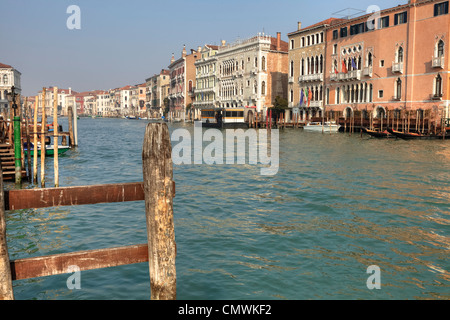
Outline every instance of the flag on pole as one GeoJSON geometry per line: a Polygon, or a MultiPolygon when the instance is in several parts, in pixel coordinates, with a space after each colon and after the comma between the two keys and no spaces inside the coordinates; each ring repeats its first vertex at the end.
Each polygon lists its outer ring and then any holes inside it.
{"type": "Polygon", "coordinates": [[[305,106],[307,104],[308,98],[308,92],[305,87],[304,91],[305,101],[305,106]]]}
{"type": "Polygon", "coordinates": [[[357,68],[354,58],[352,58],[352,66],[353,70],[356,70],[357,68]]]}
{"type": "Polygon", "coordinates": [[[342,63],[342,72],[344,73],[348,73],[347,66],[346,68],[345,59],[342,63]]]}
{"type": "Polygon", "coordinates": [[[310,88],[309,87],[308,96],[308,108],[310,106],[310,102],[312,97],[312,93],[310,88]]]}
{"type": "Polygon", "coordinates": [[[304,93],[302,89],[299,91],[301,91],[300,104],[301,107],[303,104],[304,97],[304,93]]]}

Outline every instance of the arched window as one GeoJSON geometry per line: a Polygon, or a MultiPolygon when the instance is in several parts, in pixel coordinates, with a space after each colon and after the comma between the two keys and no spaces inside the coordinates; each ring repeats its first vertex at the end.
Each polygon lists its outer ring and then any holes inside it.
{"type": "Polygon", "coordinates": [[[320,56],[319,69],[319,73],[323,73],[323,55],[320,56]]]}
{"type": "Polygon", "coordinates": [[[293,77],[294,75],[294,61],[291,61],[290,64],[290,76],[293,77]]]}
{"type": "Polygon", "coordinates": [[[339,86],[336,90],[336,104],[340,104],[340,89],[339,86]]]}
{"type": "Polygon", "coordinates": [[[255,65],[253,66],[258,67],[258,59],[259,58],[255,57],[255,65]]]}
{"type": "Polygon", "coordinates": [[[305,75],[305,61],[302,57],[301,64],[301,75],[305,75]]]}
{"type": "Polygon", "coordinates": [[[261,94],[264,95],[265,95],[266,87],[265,81],[262,81],[261,88],[261,94]]]}
{"type": "Polygon", "coordinates": [[[367,56],[367,66],[370,67],[373,65],[373,57],[371,52],[369,52],[367,56]]]}
{"type": "Polygon", "coordinates": [[[435,79],[435,97],[440,98],[438,97],[442,97],[442,79],[439,73],[435,79]]]}
{"type": "Polygon", "coordinates": [[[264,56],[262,58],[262,71],[265,71],[266,69],[266,60],[264,56]]]}
{"type": "Polygon", "coordinates": [[[6,84],[8,83],[8,77],[5,73],[3,76],[3,83],[6,84]]]}
{"type": "Polygon", "coordinates": [[[290,102],[293,102],[294,97],[294,93],[292,89],[290,92],[290,102]]]}
{"type": "Polygon", "coordinates": [[[399,47],[397,57],[397,61],[398,63],[402,63],[403,61],[403,47],[399,47]]]}
{"type": "Polygon", "coordinates": [[[440,40],[437,47],[437,57],[443,57],[444,55],[444,42],[441,40],[440,40]]]}
{"type": "Polygon", "coordinates": [[[402,82],[400,78],[398,78],[396,82],[396,99],[399,100],[401,99],[402,87],[402,82]]]}

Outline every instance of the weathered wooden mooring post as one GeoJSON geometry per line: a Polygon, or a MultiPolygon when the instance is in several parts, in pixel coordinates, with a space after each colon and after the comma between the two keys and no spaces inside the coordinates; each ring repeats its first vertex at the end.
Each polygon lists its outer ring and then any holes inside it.
{"type": "Polygon", "coordinates": [[[172,300],[176,299],[176,273],[175,264],[176,250],[173,215],[173,197],[174,193],[173,182],[172,152],[170,143],[162,143],[165,141],[170,141],[170,135],[167,125],[158,123],[151,126],[147,126],[142,153],[146,216],[147,225],[148,243],[149,266],[151,291],[151,298],[155,300],[172,300]]]}
{"type": "Polygon", "coordinates": [[[168,300],[176,299],[176,271],[175,266],[176,248],[173,215],[173,198],[175,194],[171,153],[171,142],[168,128],[165,123],[149,123],[146,129],[142,153],[144,182],[86,186],[12,190],[4,192],[1,165],[0,169],[0,300],[14,300],[13,281],[24,279],[70,273],[68,266],[78,266],[80,271],[96,269],[148,262],[149,266],[151,294],[151,299],[168,300]],[[145,205],[147,226],[147,243],[106,249],[98,249],[13,260],[9,259],[6,237],[6,222],[5,211],[25,209],[133,201],[144,201],[145,205]]]}

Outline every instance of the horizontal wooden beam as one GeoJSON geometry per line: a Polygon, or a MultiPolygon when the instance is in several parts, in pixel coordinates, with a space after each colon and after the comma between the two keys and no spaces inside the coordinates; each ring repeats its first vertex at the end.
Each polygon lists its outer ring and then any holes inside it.
{"type": "Polygon", "coordinates": [[[45,256],[14,260],[10,262],[11,270],[12,280],[18,280],[69,273],[68,268],[71,266],[77,266],[81,271],[111,267],[146,262],[148,262],[148,244],[141,244],[131,246],[103,249],[83,251],[45,256]]]}
{"type": "Polygon", "coordinates": [[[33,208],[39,208],[63,206],[83,205],[92,204],[117,202],[138,201],[145,200],[143,185],[142,181],[137,183],[126,183],[72,187],[47,188],[39,189],[31,189],[13,190],[5,191],[5,210],[15,210],[33,208]]]}

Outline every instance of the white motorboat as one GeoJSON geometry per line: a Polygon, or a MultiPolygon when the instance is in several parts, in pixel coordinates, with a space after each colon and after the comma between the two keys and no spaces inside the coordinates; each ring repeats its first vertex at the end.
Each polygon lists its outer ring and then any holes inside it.
{"type": "Polygon", "coordinates": [[[307,131],[313,132],[336,133],[339,131],[340,125],[339,125],[334,122],[324,122],[323,124],[320,122],[311,122],[304,126],[304,130],[307,131]]]}

